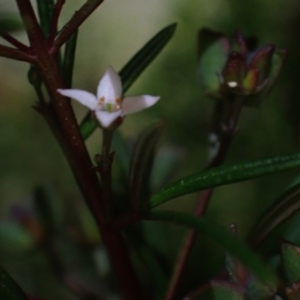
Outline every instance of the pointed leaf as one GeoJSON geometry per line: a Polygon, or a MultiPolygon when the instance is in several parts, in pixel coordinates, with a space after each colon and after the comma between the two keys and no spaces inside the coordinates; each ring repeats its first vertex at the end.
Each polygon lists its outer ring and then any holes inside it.
{"type": "Polygon", "coordinates": [[[37,4],[39,18],[40,20],[40,24],[45,38],[48,38],[50,31],[52,20],[54,8],[54,0],[36,0],[37,4]]]}
{"type": "Polygon", "coordinates": [[[66,43],[63,60],[62,69],[63,77],[65,85],[65,88],[71,88],[72,84],[72,78],[74,65],[77,40],[78,30],[76,30],[72,35],[68,41],[66,43]]]}
{"type": "Polygon", "coordinates": [[[265,284],[272,286],[277,280],[276,276],[265,265],[256,254],[255,254],[246,246],[223,227],[204,217],[199,217],[182,212],[164,211],[150,211],[145,215],[146,219],[158,221],[165,221],[192,228],[202,233],[206,234],[215,239],[229,252],[236,257],[256,276],[265,284]]]}
{"type": "Polygon", "coordinates": [[[285,276],[288,281],[288,282],[291,286],[295,282],[300,280],[300,247],[291,243],[286,242],[281,245],[281,250],[282,264],[285,276]]]}
{"type": "Polygon", "coordinates": [[[286,170],[300,166],[300,153],[271,157],[265,159],[232,165],[213,168],[188,177],[183,178],[170,184],[157,193],[153,195],[149,202],[147,203],[145,208],[151,209],[171,199],[194,192],[209,188],[223,185],[242,181],[286,170]]]}
{"type": "Polygon", "coordinates": [[[132,205],[134,209],[139,211],[142,207],[144,202],[148,200],[149,194],[149,181],[153,164],[154,154],[157,143],[161,135],[163,127],[163,124],[160,122],[152,124],[143,131],[138,140],[133,153],[131,161],[130,170],[130,192],[132,205]]]}
{"type": "MultiPolygon", "coordinates": [[[[147,42],[145,46],[133,56],[133,57],[123,68],[119,73],[122,82],[123,90],[124,94],[146,68],[156,57],[163,49],[171,39],[175,31],[177,24],[171,24],[163,29],[154,36],[151,40],[147,42]]],[[[98,126],[95,120],[92,119],[90,113],[85,116],[85,117],[81,123],[80,128],[84,139],[88,138],[98,126]]]]}
{"type": "Polygon", "coordinates": [[[184,299],[186,300],[239,300],[243,300],[243,291],[241,287],[237,285],[233,284],[229,282],[223,281],[217,280],[219,281],[211,281],[210,283],[206,284],[203,286],[198,290],[194,292],[189,296],[184,299]]]}
{"type": "Polygon", "coordinates": [[[28,300],[28,299],[25,294],[20,287],[2,267],[0,267],[0,299],[11,300],[28,300]]]}

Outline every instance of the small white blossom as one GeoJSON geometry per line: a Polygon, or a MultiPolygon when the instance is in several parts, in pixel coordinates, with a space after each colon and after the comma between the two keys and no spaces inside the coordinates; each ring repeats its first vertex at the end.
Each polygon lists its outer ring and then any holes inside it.
{"type": "Polygon", "coordinates": [[[87,107],[94,112],[102,127],[108,127],[120,116],[122,117],[128,114],[137,112],[153,105],[159,100],[159,97],[147,95],[128,97],[122,98],[122,88],[120,76],[116,73],[112,67],[109,67],[102,78],[100,80],[97,90],[97,95],[95,95],[86,91],[74,89],[58,89],[57,91],[61,94],[77,101],[87,107]]]}

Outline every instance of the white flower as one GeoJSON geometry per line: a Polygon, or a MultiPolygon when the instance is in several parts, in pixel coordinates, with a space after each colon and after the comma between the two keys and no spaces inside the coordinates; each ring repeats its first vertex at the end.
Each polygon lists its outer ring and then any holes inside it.
{"type": "Polygon", "coordinates": [[[102,127],[108,127],[120,116],[122,117],[128,114],[140,111],[153,105],[159,100],[159,97],[146,95],[122,98],[122,88],[120,76],[116,73],[112,67],[109,67],[99,82],[97,90],[97,96],[86,91],[74,89],[58,89],[57,91],[64,96],[72,98],[84,105],[94,112],[102,127]]]}

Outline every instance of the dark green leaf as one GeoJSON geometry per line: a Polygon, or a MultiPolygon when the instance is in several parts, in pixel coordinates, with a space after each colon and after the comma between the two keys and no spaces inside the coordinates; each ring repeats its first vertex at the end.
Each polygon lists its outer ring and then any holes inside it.
{"type": "Polygon", "coordinates": [[[220,281],[211,281],[210,283],[206,284],[186,298],[184,299],[189,300],[239,300],[243,300],[243,290],[240,286],[233,284],[229,282],[218,280],[220,281]]]}
{"type": "Polygon", "coordinates": [[[36,188],[33,201],[34,201],[33,205],[37,216],[40,223],[47,232],[48,233],[54,232],[53,231],[58,225],[60,221],[60,212],[58,206],[57,208],[57,203],[54,198],[51,194],[50,190],[45,188],[46,187],[40,187],[36,188]]]}
{"type": "Polygon", "coordinates": [[[1,13],[0,16],[0,33],[5,33],[13,31],[15,31],[23,29],[23,24],[18,16],[6,14],[1,13]]]}
{"type": "Polygon", "coordinates": [[[300,195],[300,183],[297,183],[296,185],[290,188],[273,203],[267,211],[263,213],[259,220],[251,232],[249,238],[253,244],[258,245],[264,240],[279,226],[294,215],[300,208],[300,203],[299,199],[300,195]]]}
{"type": "Polygon", "coordinates": [[[273,300],[276,290],[276,285],[274,284],[270,284],[268,285],[263,282],[255,277],[256,276],[250,276],[249,281],[248,279],[247,285],[245,291],[245,295],[244,300],[273,300]]]}
{"type": "Polygon", "coordinates": [[[68,41],[66,43],[64,54],[63,62],[62,66],[64,82],[66,88],[71,88],[72,84],[72,78],[74,65],[77,40],[78,30],[76,30],[72,35],[68,41]]]}
{"type": "Polygon", "coordinates": [[[25,294],[20,287],[11,277],[1,266],[0,269],[0,299],[11,300],[28,300],[28,299],[25,294]]]}
{"type": "MultiPolygon", "coordinates": [[[[119,73],[121,78],[123,89],[124,94],[139,76],[146,68],[156,57],[162,50],[170,40],[174,33],[176,28],[176,24],[171,24],[163,29],[152,38],[141,50],[137,52],[134,56],[123,68],[119,73]]],[[[84,139],[88,138],[98,126],[95,120],[92,119],[90,113],[88,113],[83,120],[80,126],[81,132],[84,139]]]]}
{"type": "Polygon", "coordinates": [[[54,0],[36,0],[37,4],[39,18],[40,20],[40,24],[45,38],[48,38],[50,31],[52,20],[54,8],[54,0]]]}
{"type": "Polygon", "coordinates": [[[296,282],[300,280],[300,247],[291,243],[286,242],[281,245],[281,249],[282,265],[286,279],[287,279],[289,284],[291,285],[296,282]]]}
{"type": "Polygon", "coordinates": [[[123,171],[126,176],[127,177],[129,173],[130,155],[128,147],[125,141],[119,131],[115,130],[113,135],[112,144],[112,148],[116,150],[115,155],[115,157],[119,162],[121,166],[123,171]]]}
{"type": "Polygon", "coordinates": [[[120,72],[121,77],[123,85],[123,92],[125,93],[138,77],[144,70],[156,57],[162,50],[166,45],[172,37],[175,31],[177,24],[171,24],[163,29],[158,33],[138,52],[135,55],[124,67],[120,72]]]}
{"type": "Polygon", "coordinates": [[[182,179],[174,182],[152,196],[146,207],[148,209],[155,207],[171,199],[187,194],[205,189],[219,186],[242,181],[266,175],[300,166],[300,153],[277,156],[255,161],[226,166],[216,167],[182,179]]]}
{"type": "Polygon", "coordinates": [[[148,201],[149,191],[149,181],[153,164],[154,154],[155,148],[157,144],[158,140],[161,135],[163,127],[163,124],[160,122],[151,125],[143,131],[138,140],[133,153],[131,161],[130,170],[130,189],[131,201],[132,205],[135,210],[140,210],[147,199],[148,201]]]}
{"type": "Polygon", "coordinates": [[[146,218],[150,220],[172,222],[176,224],[189,227],[216,239],[228,251],[238,259],[256,276],[265,284],[272,286],[277,279],[273,272],[270,271],[260,259],[257,255],[256,255],[247,247],[243,243],[237,239],[228,231],[223,227],[211,221],[204,217],[200,218],[196,216],[181,212],[161,211],[152,211],[147,213],[146,218]]]}

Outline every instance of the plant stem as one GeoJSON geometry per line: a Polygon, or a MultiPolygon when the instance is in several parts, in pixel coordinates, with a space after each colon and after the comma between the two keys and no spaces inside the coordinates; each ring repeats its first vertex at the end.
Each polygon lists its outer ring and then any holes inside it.
{"type": "Polygon", "coordinates": [[[100,158],[97,162],[101,178],[102,188],[102,199],[104,207],[106,219],[107,223],[110,221],[113,215],[113,206],[112,208],[113,201],[112,197],[111,176],[111,169],[113,160],[110,151],[113,134],[113,130],[105,129],[105,127],[102,131],[102,154],[100,158]]]}
{"type": "Polygon", "coordinates": [[[75,13],[71,19],[64,27],[59,35],[54,42],[54,43],[50,51],[51,54],[55,54],[58,50],[71,36],[76,30],[90,15],[104,0],[87,0],[85,4],[83,4],[81,8],[76,12],[75,13]]]}
{"type": "Polygon", "coordinates": [[[52,44],[55,38],[57,31],[58,20],[63,6],[65,4],[65,0],[58,0],[55,5],[52,20],[49,35],[48,41],[49,45],[53,45],[52,44]]]}
{"type": "MultiPolygon", "coordinates": [[[[51,103],[49,104],[44,103],[40,112],[46,114],[47,121],[60,143],[80,189],[89,208],[97,223],[103,242],[107,249],[117,278],[123,295],[123,299],[134,300],[138,300],[143,299],[137,278],[131,264],[127,247],[120,231],[111,230],[106,223],[106,219],[102,197],[102,190],[94,167],[90,159],[86,146],[82,137],[69,99],[65,98],[57,92],[57,88],[63,88],[64,84],[60,70],[53,52],[51,52],[37,21],[29,0],[16,0],[18,6],[24,23],[34,56],[33,62],[38,71],[50,97],[51,103]]],[[[60,36],[56,45],[56,50],[72,35],[74,31],[102,1],[90,0],[77,12],[60,36]]],[[[18,60],[18,55],[13,55],[9,47],[8,55],[15,56],[18,60]]],[[[19,54],[26,55],[18,50],[14,50],[19,54]]],[[[4,50],[6,50],[4,46],[2,53],[6,54],[4,50]]],[[[3,48],[0,47],[0,55],[3,48]]],[[[29,61],[27,55],[25,61],[29,61]]]]}
{"type": "MultiPolygon", "coordinates": [[[[224,161],[228,152],[234,136],[238,119],[243,105],[243,99],[228,99],[226,103],[221,100],[216,104],[212,122],[212,130],[220,139],[220,146],[216,155],[208,165],[206,168],[207,169],[221,165],[224,161]],[[222,129],[222,119],[225,113],[225,125],[222,129]],[[229,105],[224,108],[225,104],[229,105]]],[[[179,253],[167,292],[164,300],[170,300],[174,299],[187,262],[189,256],[197,236],[196,230],[190,229],[185,237],[183,245],[179,253]]],[[[202,192],[200,197],[196,206],[195,215],[200,217],[205,214],[210,200],[212,196],[214,189],[212,188],[202,192]]]]}
{"type": "Polygon", "coordinates": [[[26,53],[30,54],[30,48],[25,45],[17,40],[13,37],[10,35],[6,33],[1,33],[0,36],[12,45],[16,47],[18,49],[26,53]]]}
{"type": "Polygon", "coordinates": [[[2,45],[0,45],[0,56],[3,57],[20,61],[24,61],[29,63],[33,63],[35,62],[35,58],[34,56],[24,52],[17,49],[16,49],[2,45]]]}

